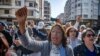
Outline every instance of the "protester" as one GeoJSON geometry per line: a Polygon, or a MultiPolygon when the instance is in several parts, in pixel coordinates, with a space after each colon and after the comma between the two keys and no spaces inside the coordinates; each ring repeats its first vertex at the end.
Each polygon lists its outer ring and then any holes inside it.
{"type": "MultiPolygon", "coordinates": [[[[37,26],[37,30],[41,32],[46,35],[48,35],[47,31],[46,31],[44,22],[43,21],[39,21],[37,26]]],[[[34,35],[35,35],[37,36],[33,36],[36,37],[37,40],[45,40],[48,38],[43,37],[42,39],[39,37],[39,33],[38,36],[34,31],[34,35]]],[[[34,28],[35,28],[35,27],[34,26],[34,28]]]]}
{"type": "Polygon", "coordinates": [[[52,27],[53,26],[48,26],[44,28],[46,29],[46,30],[48,34],[49,34],[52,27]]]}
{"type": "Polygon", "coordinates": [[[59,18],[57,18],[55,22],[58,24],[62,24],[61,19],[59,18]]]}
{"type": "Polygon", "coordinates": [[[13,37],[9,34],[10,33],[6,31],[5,28],[5,24],[2,22],[0,22],[0,54],[1,56],[5,56],[6,53],[9,48],[12,44],[13,43],[12,38],[13,37]]]}
{"type": "Polygon", "coordinates": [[[54,26],[52,28],[50,32],[50,34],[48,38],[50,39],[47,41],[42,41],[32,40],[28,33],[27,29],[25,29],[25,23],[27,16],[27,9],[28,8],[24,7],[20,9],[16,12],[16,17],[18,21],[19,27],[20,32],[18,33],[20,33],[19,36],[20,40],[22,41],[22,45],[27,48],[27,49],[32,50],[35,52],[37,52],[41,51],[41,56],[73,56],[73,52],[72,51],[66,44],[66,39],[64,34],[64,30],[62,28],[59,24],[57,24],[54,26]]]}
{"type": "Polygon", "coordinates": [[[98,47],[94,45],[95,35],[94,31],[90,28],[88,28],[84,30],[82,34],[82,39],[83,43],[80,45],[74,48],[74,56],[100,56],[100,47],[98,47]]]}
{"type": "Polygon", "coordinates": [[[33,55],[37,56],[41,56],[41,53],[32,51],[27,49],[24,47],[23,47],[21,42],[20,39],[16,39],[14,42],[15,46],[14,48],[15,52],[17,55],[18,56],[35,56],[33,55]]]}
{"type": "Polygon", "coordinates": [[[82,36],[82,32],[86,29],[86,26],[85,25],[81,25],[79,29],[78,39],[82,40],[82,38],[80,37],[82,37],[81,34],[82,36]]]}
{"type": "Polygon", "coordinates": [[[69,27],[72,26],[76,29],[78,29],[79,23],[80,23],[82,19],[81,20],[81,16],[77,16],[75,24],[73,26],[71,22],[67,22],[64,27],[64,31],[65,30],[69,27]]]}
{"type": "Polygon", "coordinates": [[[0,54],[1,56],[4,55],[5,55],[5,54],[9,48],[9,45],[7,40],[3,34],[1,32],[0,35],[0,54]]]}
{"type": "Polygon", "coordinates": [[[34,35],[32,28],[34,27],[34,21],[30,20],[32,21],[28,20],[30,21],[27,21],[27,26],[29,33],[29,34],[32,38],[34,35]]]}
{"type": "Polygon", "coordinates": [[[81,44],[81,42],[78,38],[78,33],[79,33],[77,29],[76,29],[72,26],[70,27],[68,27],[66,31],[66,35],[68,43],[72,48],[72,49],[80,44],[81,44]]]}

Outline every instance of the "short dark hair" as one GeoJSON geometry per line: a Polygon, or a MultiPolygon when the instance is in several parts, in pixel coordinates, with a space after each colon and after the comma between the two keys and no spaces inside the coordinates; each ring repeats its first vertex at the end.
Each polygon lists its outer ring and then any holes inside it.
{"type": "Polygon", "coordinates": [[[0,22],[0,25],[5,27],[5,24],[2,22],[0,22]]]}
{"type": "Polygon", "coordinates": [[[85,29],[82,33],[82,42],[84,42],[83,38],[85,38],[87,32],[90,31],[95,35],[95,33],[93,29],[92,28],[89,28],[85,29]]]}

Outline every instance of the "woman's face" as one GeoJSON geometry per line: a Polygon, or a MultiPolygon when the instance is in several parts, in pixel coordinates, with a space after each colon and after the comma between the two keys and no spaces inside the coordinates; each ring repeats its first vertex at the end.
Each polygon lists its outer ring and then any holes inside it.
{"type": "Polygon", "coordinates": [[[56,45],[57,45],[61,44],[62,38],[62,32],[59,26],[55,26],[51,31],[51,42],[56,45]]]}
{"type": "Polygon", "coordinates": [[[76,37],[76,29],[73,28],[69,30],[69,37],[76,37]]]}
{"type": "Polygon", "coordinates": [[[85,43],[93,44],[95,39],[95,35],[92,33],[94,32],[88,31],[83,39],[85,43]]]}

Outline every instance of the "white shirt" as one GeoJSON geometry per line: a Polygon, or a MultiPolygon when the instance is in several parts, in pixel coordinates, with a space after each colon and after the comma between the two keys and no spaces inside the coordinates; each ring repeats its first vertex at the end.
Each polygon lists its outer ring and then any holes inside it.
{"type": "Polygon", "coordinates": [[[69,46],[71,46],[73,50],[76,46],[77,46],[81,44],[81,41],[77,38],[73,40],[70,38],[69,39],[69,46]]]}
{"type": "Polygon", "coordinates": [[[50,56],[60,56],[60,47],[59,49],[60,45],[59,47],[54,45],[53,44],[50,52],[50,56]]]}
{"type": "Polygon", "coordinates": [[[27,54],[29,55],[22,55],[25,56],[41,56],[41,52],[36,52],[38,53],[27,54]]]}
{"type": "Polygon", "coordinates": [[[79,40],[82,40],[82,32],[79,32],[78,37],[79,40]]]}

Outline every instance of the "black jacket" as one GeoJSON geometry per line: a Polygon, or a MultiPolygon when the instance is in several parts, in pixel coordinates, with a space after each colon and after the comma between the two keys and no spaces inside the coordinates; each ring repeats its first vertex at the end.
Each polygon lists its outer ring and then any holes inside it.
{"type": "MultiPolygon", "coordinates": [[[[86,49],[87,49],[85,45],[86,44],[82,44],[74,48],[74,56],[87,56],[87,52],[86,49]]],[[[96,56],[100,56],[100,47],[95,46],[95,48],[96,56]]]]}
{"type": "MultiPolygon", "coordinates": [[[[10,46],[11,46],[13,42],[12,37],[9,33],[8,31],[2,30],[4,31],[0,31],[0,33],[4,34],[5,37],[9,45],[10,46]]],[[[0,56],[4,56],[5,54],[7,50],[4,46],[4,45],[1,39],[0,40],[0,50],[1,48],[0,56]],[[5,49],[6,51],[4,51],[5,49]]]]}
{"type": "Polygon", "coordinates": [[[0,31],[3,35],[4,33],[4,35],[7,40],[9,44],[9,46],[11,46],[13,42],[12,38],[13,40],[13,38],[9,33],[8,31],[4,30],[2,31],[0,31]]]}

